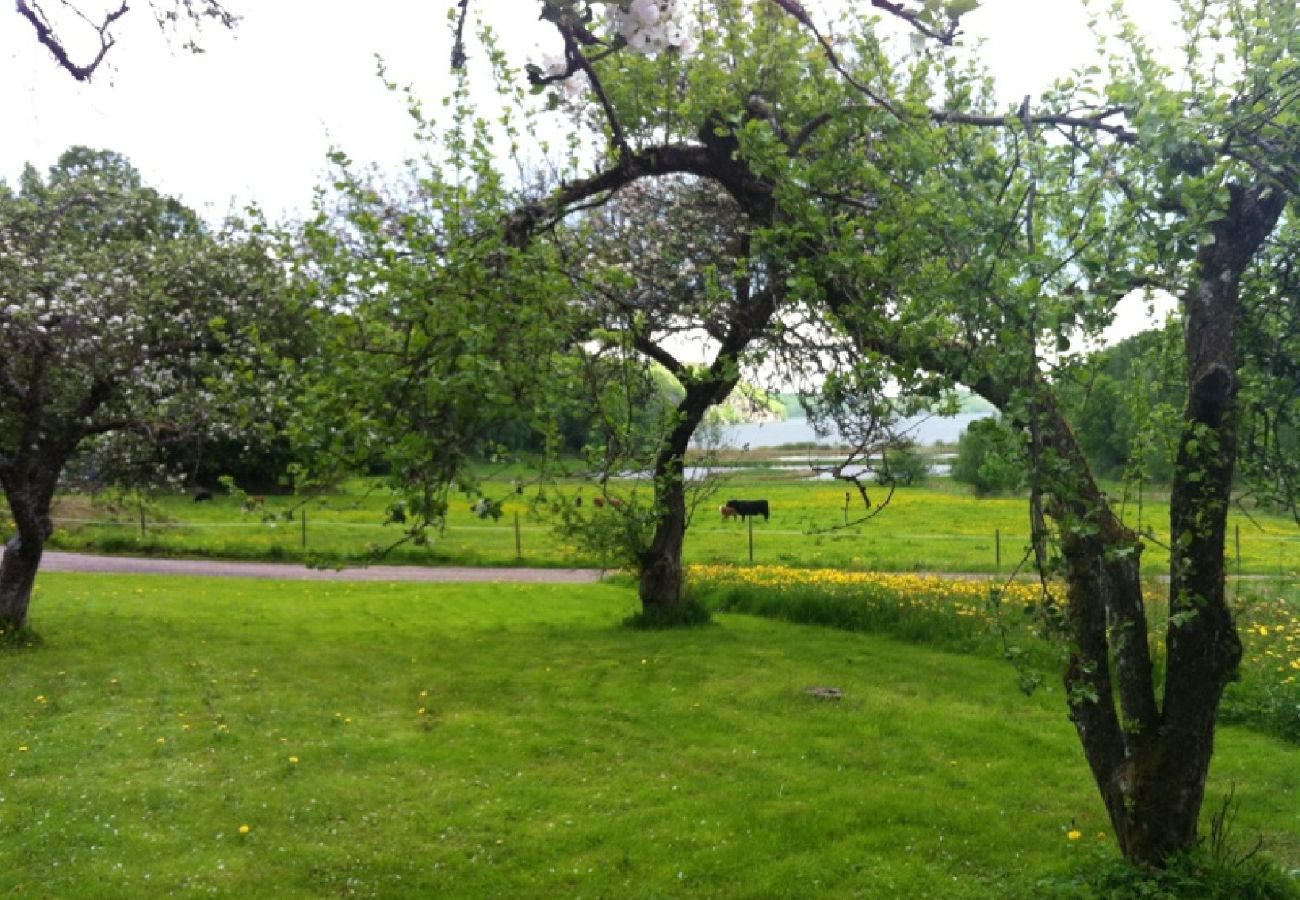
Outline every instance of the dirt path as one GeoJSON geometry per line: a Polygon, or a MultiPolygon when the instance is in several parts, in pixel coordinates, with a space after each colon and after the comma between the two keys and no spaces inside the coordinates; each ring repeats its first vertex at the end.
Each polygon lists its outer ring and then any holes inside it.
{"type": "Polygon", "coordinates": [[[339,570],[307,568],[294,563],[245,562],[214,560],[155,559],[94,555],[48,551],[42,557],[41,570],[56,572],[214,576],[319,581],[468,582],[577,583],[595,583],[601,580],[603,572],[589,569],[374,566],[339,570]]]}

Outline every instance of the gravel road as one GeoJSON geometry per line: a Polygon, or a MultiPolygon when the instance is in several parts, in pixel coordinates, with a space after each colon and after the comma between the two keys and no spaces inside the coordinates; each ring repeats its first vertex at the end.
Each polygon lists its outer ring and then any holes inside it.
{"type": "Polygon", "coordinates": [[[340,570],[307,568],[300,564],[210,560],[150,559],[47,551],[42,557],[41,571],[65,572],[215,576],[317,581],[426,582],[596,583],[602,579],[602,571],[589,569],[428,567],[381,565],[340,570]]]}

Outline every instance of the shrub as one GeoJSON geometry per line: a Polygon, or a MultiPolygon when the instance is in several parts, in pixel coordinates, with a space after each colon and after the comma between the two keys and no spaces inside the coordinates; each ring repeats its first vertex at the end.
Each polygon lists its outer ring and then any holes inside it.
{"type": "Polygon", "coordinates": [[[1016,490],[1025,485],[1026,462],[1019,436],[999,418],[986,418],[972,421],[960,437],[952,472],[953,479],[973,486],[979,495],[1016,490]]]}
{"type": "Polygon", "coordinates": [[[877,483],[886,484],[892,482],[905,486],[921,485],[928,477],[931,467],[927,458],[917,451],[914,443],[909,441],[885,451],[884,466],[877,473],[877,483]]]}

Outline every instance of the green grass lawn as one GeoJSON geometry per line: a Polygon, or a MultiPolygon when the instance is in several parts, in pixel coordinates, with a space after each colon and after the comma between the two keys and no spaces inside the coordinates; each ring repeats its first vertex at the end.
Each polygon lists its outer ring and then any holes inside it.
{"type": "MultiPolygon", "coordinates": [[[[729,615],[716,626],[684,632],[633,632],[617,625],[637,604],[627,587],[339,584],[45,574],[31,608],[38,646],[0,650],[0,893],[54,897],[140,897],[200,893],[248,897],[1032,897],[1040,880],[1114,844],[1057,690],[1024,699],[1008,666],[863,635],[729,615]],[[818,701],[803,692],[812,685],[843,689],[842,702],[818,701]]],[[[1242,842],[1261,834],[1274,859],[1300,868],[1300,772],[1294,748],[1241,728],[1221,731],[1207,809],[1235,784],[1242,842]]]]}
{"type": "MultiPolygon", "coordinates": [[[[694,563],[746,563],[749,559],[748,529],[741,522],[723,520],[715,509],[728,497],[769,499],[773,519],[754,523],[754,560],[758,563],[884,571],[1009,571],[1021,560],[1028,538],[1026,500],[1016,497],[977,498],[940,479],[932,487],[899,489],[884,512],[867,523],[844,529],[844,485],[774,479],[748,473],[736,476],[699,510],[686,539],[686,561],[694,563]],[[1000,536],[1001,564],[996,550],[1000,536]]],[[[212,503],[194,504],[188,496],[164,498],[147,520],[143,537],[135,511],[119,510],[115,526],[95,525],[110,515],[83,497],[66,497],[57,511],[58,526],[52,547],[161,555],[201,555],[234,558],[302,559],[304,553],[302,520],[288,521],[275,515],[290,508],[294,498],[269,497],[266,510],[246,515],[231,498],[219,497],[212,503]]],[[[439,564],[564,566],[601,564],[558,538],[548,519],[550,503],[533,504],[528,496],[515,496],[506,483],[487,484],[489,496],[505,498],[505,516],[498,521],[477,519],[469,510],[469,501],[458,497],[452,504],[448,526],[429,548],[403,547],[391,555],[390,561],[439,564]]],[[[334,557],[357,555],[370,546],[386,546],[401,537],[398,526],[383,527],[385,496],[358,491],[307,504],[307,552],[334,557]]],[[[1229,520],[1229,571],[1237,572],[1235,537],[1240,526],[1242,573],[1294,578],[1300,571],[1300,530],[1289,520],[1253,512],[1251,520],[1234,510],[1229,520]]],[[[1149,499],[1144,503],[1141,522],[1161,533],[1167,529],[1168,505],[1149,499]]],[[[1144,568],[1150,575],[1168,572],[1168,554],[1153,543],[1144,552],[1144,568]]],[[[594,496],[593,486],[567,485],[566,495],[594,496]]],[[[612,487],[624,497],[648,486],[625,483],[612,487]]],[[[1132,502],[1123,508],[1127,522],[1137,524],[1137,508],[1132,502]]]]}

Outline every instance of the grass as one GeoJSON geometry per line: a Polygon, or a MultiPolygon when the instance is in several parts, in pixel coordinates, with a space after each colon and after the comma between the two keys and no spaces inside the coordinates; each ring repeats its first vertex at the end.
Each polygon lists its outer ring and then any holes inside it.
{"type": "MultiPolygon", "coordinates": [[[[510,897],[1016,897],[1113,843],[1057,691],[1021,698],[1009,666],[865,635],[723,614],[717,626],[669,632],[629,630],[616,625],[636,607],[633,592],[619,586],[319,584],[45,574],[32,607],[37,645],[0,650],[0,892],[72,898],[197,893],[247,897],[383,896],[510,897]],[[808,686],[838,686],[845,698],[835,703],[806,695],[808,686]]],[[[1281,865],[1300,868],[1300,777],[1294,747],[1230,726],[1221,733],[1207,807],[1235,783],[1242,839],[1260,833],[1281,865]]]]}
{"type": "MultiPolygon", "coordinates": [[[[1000,583],[973,579],[957,580],[912,574],[847,572],[779,567],[694,566],[689,573],[694,594],[706,607],[846,630],[884,634],[938,650],[1014,659],[1026,690],[1058,678],[1064,664],[1064,640],[1045,640],[1040,586],[1029,582],[1000,583]]],[[[1300,587],[1293,583],[1247,582],[1231,602],[1243,649],[1238,679],[1227,686],[1220,712],[1223,721],[1245,724],[1295,743],[1300,743],[1300,587]]],[[[1159,677],[1164,669],[1164,642],[1168,619],[1167,586],[1148,582],[1145,588],[1151,652],[1159,677]]]]}
{"type": "MultiPolygon", "coordinates": [[[[749,563],[748,527],[717,515],[716,508],[727,497],[769,498],[774,517],[754,524],[754,561],[763,564],[879,571],[1009,572],[1021,558],[1028,540],[1026,502],[1018,497],[975,498],[940,478],[929,487],[900,489],[882,515],[861,525],[844,529],[844,486],[830,483],[766,479],[759,472],[734,476],[697,514],[686,539],[685,556],[690,563],[749,563]]],[[[133,554],[296,560],[304,557],[302,521],[282,518],[295,500],[270,496],[265,510],[244,514],[229,497],[198,505],[186,497],[162,498],[141,536],[135,510],[118,511],[116,525],[93,525],[111,516],[84,497],[65,497],[56,511],[55,548],[133,554]]],[[[447,529],[427,548],[403,547],[391,554],[393,563],[558,566],[602,564],[558,538],[548,518],[551,499],[538,505],[499,482],[486,485],[490,496],[505,497],[505,516],[499,521],[477,519],[461,498],[453,503],[447,529]]],[[[398,526],[382,527],[384,496],[359,492],[317,500],[307,506],[307,553],[332,558],[356,555],[368,547],[387,545],[401,537],[398,526]]],[[[1252,512],[1253,522],[1235,511],[1230,517],[1228,555],[1231,574],[1295,578],[1300,571],[1300,532],[1292,521],[1252,512]],[[1237,568],[1235,538],[1240,527],[1241,567],[1237,568]]],[[[1148,499],[1141,514],[1144,527],[1168,528],[1168,505],[1148,499]]],[[[1153,543],[1143,555],[1145,572],[1159,575],[1168,571],[1168,554],[1153,543]]],[[[565,494],[594,496],[592,485],[569,484],[565,494]]],[[[621,483],[611,488],[624,497],[646,484],[621,483]]],[[[1136,507],[1125,506],[1126,520],[1136,525],[1136,507]]]]}

